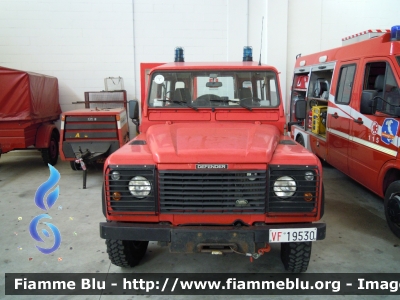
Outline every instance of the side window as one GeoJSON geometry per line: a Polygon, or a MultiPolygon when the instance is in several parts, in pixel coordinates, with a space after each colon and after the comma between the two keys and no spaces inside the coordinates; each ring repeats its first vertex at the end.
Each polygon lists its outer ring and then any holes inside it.
{"type": "Polygon", "coordinates": [[[265,92],[264,90],[265,84],[264,80],[258,80],[256,81],[257,89],[257,94],[259,99],[264,100],[265,100],[265,92]]]}
{"type": "Polygon", "coordinates": [[[276,83],[275,78],[266,77],[264,78],[256,81],[257,91],[257,99],[258,97],[261,101],[260,102],[260,106],[266,107],[273,106],[277,106],[278,104],[278,94],[276,88],[276,83]]]}
{"type": "Polygon", "coordinates": [[[377,109],[378,110],[389,114],[394,113],[394,108],[400,104],[400,93],[398,85],[396,79],[390,66],[387,62],[384,62],[372,62],[366,64],[363,90],[375,90],[378,102],[377,109]]]}
{"type": "Polygon", "coordinates": [[[340,70],[337,90],[335,102],[339,104],[343,104],[345,105],[349,104],[351,97],[352,90],[354,79],[356,67],[355,63],[351,65],[348,65],[342,66],[340,70]]]}
{"type": "Polygon", "coordinates": [[[268,76],[264,82],[266,99],[265,100],[266,104],[265,105],[277,106],[279,103],[278,99],[279,97],[277,89],[277,84],[275,78],[268,78],[268,76]]]}
{"type": "Polygon", "coordinates": [[[366,65],[364,77],[363,90],[374,90],[382,92],[383,88],[384,78],[386,71],[387,66],[386,62],[385,62],[379,61],[381,62],[377,62],[367,63],[366,65]]]}
{"type": "Polygon", "coordinates": [[[387,112],[392,114],[395,113],[395,107],[398,107],[400,104],[400,93],[398,85],[391,69],[389,65],[386,74],[386,78],[384,92],[383,97],[385,101],[384,102],[386,109],[387,112]]]}

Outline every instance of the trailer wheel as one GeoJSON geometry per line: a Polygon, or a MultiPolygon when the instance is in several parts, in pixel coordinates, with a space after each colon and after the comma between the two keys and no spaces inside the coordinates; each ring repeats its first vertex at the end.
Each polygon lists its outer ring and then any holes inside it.
{"type": "Polygon", "coordinates": [[[51,135],[50,140],[49,147],[41,150],[43,162],[47,165],[47,164],[56,165],[56,164],[58,160],[59,151],[58,144],[58,135],[57,133],[53,131],[51,135]]]}
{"type": "Polygon", "coordinates": [[[107,252],[112,263],[117,266],[122,267],[133,267],[137,265],[144,256],[148,246],[148,241],[135,241],[113,240],[106,240],[107,252]]]}
{"type": "Polygon", "coordinates": [[[400,181],[396,181],[391,183],[386,191],[385,196],[384,203],[385,215],[388,225],[390,229],[396,236],[400,238],[400,181]]]}
{"type": "Polygon", "coordinates": [[[75,171],[79,171],[83,169],[82,168],[80,164],[75,162],[76,161],[70,161],[70,165],[71,169],[75,171]]]}
{"type": "Polygon", "coordinates": [[[303,134],[298,134],[296,138],[296,142],[297,142],[304,147],[305,147],[305,144],[304,139],[302,135],[303,134]]]}
{"type": "Polygon", "coordinates": [[[305,272],[308,267],[311,255],[312,242],[292,242],[288,243],[281,243],[281,259],[283,263],[286,270],[290,272],[296,273],[305,272]]]}

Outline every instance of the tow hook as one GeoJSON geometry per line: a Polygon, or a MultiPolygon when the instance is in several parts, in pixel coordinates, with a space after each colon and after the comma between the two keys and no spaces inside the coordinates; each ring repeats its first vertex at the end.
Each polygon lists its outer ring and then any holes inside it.
{"type": "Polygon", "coordinates": [[[250,257],[250,262],[253,262],[254,259],[258,259],[258,258],[271,250],[270,244],[269,246],[267,243],[266,247],[258,249],[258,252],[256,253],[250,254],[252,253],[245,253],[247,254],[245,255],[250,257]]]}
{"type": "MultiPolygon", "coordinates": [[[[245,253],[239,252],[235,250],[231,247],[232,252],[250,257],[250,262],[253,262],[254,259],[257,259],[264,254],[270,251],[271,249],[270,245],[266,244],[267,245],[263,248],[258,249],[257,253],[245,253]]],[[[221,253],[211,253],[214,254],[223,254],[221,253]]]]}
{"type": "Polygon", "coordinates": [[[241,253],[236,251],[232,251],[238,254],[241,254],[250,257],[250,262],[253,262],[254,259],[257,259],[264,254],[270,251],[271,249],[270,245],[267,244],[264,248],[262,248],[258,249],[257,253],[241,253]]]}

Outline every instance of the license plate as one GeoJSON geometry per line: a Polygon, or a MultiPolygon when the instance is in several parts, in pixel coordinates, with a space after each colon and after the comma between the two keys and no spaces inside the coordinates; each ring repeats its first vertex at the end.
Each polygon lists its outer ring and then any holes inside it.
{"type": "Polygon", "coordinates": [[[287,242],[297,242],[316,241],[317,233],[317,228],[300,228],[296,229],[270,229],[269,232],[269,241],[270,243],[287,242]]]}

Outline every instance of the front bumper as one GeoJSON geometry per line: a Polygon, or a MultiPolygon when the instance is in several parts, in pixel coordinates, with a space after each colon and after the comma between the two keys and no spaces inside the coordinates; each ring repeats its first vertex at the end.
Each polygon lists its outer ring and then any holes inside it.
{"type": "Polygon", "coordinates": [[[171,252],[204,252],[204,249],[212,249],[213,244],[219,247],[235,248],[238,251],[251,252],[255,252],[256,244],[269,243],[269,233],[270,229],[286,229],[309,228],[317,228],[316,240],[324,240],[326,233],[326,223],[306,223],[284,224],[278,224],[258,226],[243,226],[239,227],[235,226],[176,226],[160,224],[132,223],[110,222],[100,222],[100,235],[102,239],[123,240],[148,241],[157,241],[166,243],[170,243],[170,248],[171,252]]]}

